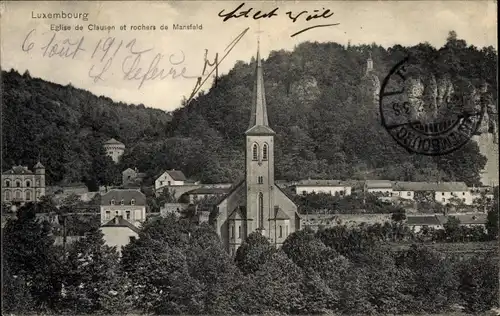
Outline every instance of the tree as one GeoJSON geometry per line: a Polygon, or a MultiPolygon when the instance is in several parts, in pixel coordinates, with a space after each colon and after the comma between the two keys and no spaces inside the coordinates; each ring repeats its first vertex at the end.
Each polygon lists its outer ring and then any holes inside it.
{"type": "Polygon", "coordinates": [[[452,216],[448,217],[447,222],[443,225],[448,240],[453,241],[458,241],[460,238],[462,234],[459,232],[461,232],[460,221],[457,217],[452,216]]]}
{"type": "Polygon", "coordinates": [[[274,252],[273,248],[267,239],[258,232],[254,232],[249,235],[238,249],[236,253],[235,259],[235,263],[244,274],[252,274],[259,270],[261,266],[270,260],[271,256],[274,252]]]}
{"type": "Polygon", "coordinates": [[[204,299],[203,284],[189,275],[189,270],[186,256],[182,248],[178,248],[153,238],[149,235],[144,234],[123,248],[121,266],[127,277],[131,282],[131,290],[136,298],[135,306],[146,312],[152,312],[158,314],[199,314],[204,312],[204,299]]]}
{"type": "Polygon", "coordinates": [[[237,294],[238,299],[238,303],[241,307],[241,312],[251,314],[263,314],[267,312],[292,313],[300,309],[303,305],[300,289],[302,281],[302,270],[297,266],[281,251],[276,251],[271,257],[269,261],[253,274],[246,277],[245,281],[237,294]]]}
{"type": "Polygon", "coordinates": [[[70,249],[67,262],[67,269],[64,287],[66,307],[75,314],[100,312],[107,313],[126,312],[130,306],[129,298],[125,295],[127,282],[120,273],[118,264],[119,260],[116,248],[105,245],[103,238],[103,234],[98,227],[94,227],[87,233],[85,237],[75,242],[70,249]]]}
{"type": "Polygon", "coordinates": [[[10,277],[16,279],[18,283],[25,284],[26,288],[22,289],[23,293],[29,293],[29,297],[33,298],[33,306],[38,310],[51,309],[56,308],[60,298],[61,288],[60,275],[63,263],[59,254],[53,246],[54,239],[51,233],[51,226],[46,222],[39,222],[36,217],[37,210],[39,212],[40,205],[29,203],[18,210],[16,219],[10,219],[8,220],[3,233],[3,263],[7,270],[10,277]]]}
{"type": "Polygon", "coordinates": [[[338,255],[335,250],[328,247],[320,240],[316,238],[315,233],[305,230],[300,230],[289,235],[283,244],[282,249],[293,262],[303,269],[310,268],[318,272],[328,268],[328,265],[332,264],[332,263],[338,255]]]}

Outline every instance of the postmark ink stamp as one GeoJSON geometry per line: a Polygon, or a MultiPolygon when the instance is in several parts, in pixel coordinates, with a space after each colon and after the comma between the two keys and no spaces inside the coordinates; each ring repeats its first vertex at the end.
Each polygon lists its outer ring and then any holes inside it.
{"type": "Polygon", "coordinates": [[[431,156],[446,155],[461,148],[476,134],[484,114],[485,108],[480,99],[479,91],[470,83],[451,78],[448,74],[436,74],[430,65],[423,65],[415,58],[408,56],[393,67],[381,85],[380,96],[380,114],[382,125],[397,143],[412,153],[431,156]]]}

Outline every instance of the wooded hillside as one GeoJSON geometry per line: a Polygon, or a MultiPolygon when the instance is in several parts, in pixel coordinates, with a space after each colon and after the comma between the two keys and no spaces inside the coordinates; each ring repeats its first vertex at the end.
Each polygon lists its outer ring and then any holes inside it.
{"type": "MultiPolygon", "coordinates": [[[[366,61],[371,51],[376,75],[381,81],[395,64],[409,54],[421,60],[423,69],[428,69],[477,89],[485,83],[489,84],[488,96],[491,104],[496,104],[497,96],[496,84],[497,52],[491,47],[479,49],[457,38],[453,31],[440,50],[424,43],[413,47],[396,46],[386,49],[375,44],[347,47],[334,43],[301,43],[293,52],[273,51],[263,63],[266,95],[270,125],[277,133],[275,150],[276,178],[289,180],[309,178],[381,178],[406,181],[445,180],[465,181],[469,184],[479,183],[479,172],[485,164],[485,158],[479,154],[477,145],[472,142],[452,154],[438,157],[427,157],[411,154],[395,143],[383,128],[365,77],[366,61]]],[[[120,164],[104,182],[114,180],[118,171],[135,166],[152,178],[167,168],[181,169],[190,177],[209,183],[235,181],[244,175],[244,132],[248,126],[251,97],[254,78],[254,64],[240,61],[212,87],[169,115],[164,111],[114,102],[108,98],[95,96],[86,91],[30,78],[28,74],[21,76],[16,71],[2,72],[3,90],[3,167],[8,168],[15,163],[34,165],[40,153],[51,183],[63,180],[72,181],[98,177],[95,168],[104,168],[99,145],[107,139],[114,137],[125,143],[127,150],[120,164]]],[[[499,113],[490,107],[490,113],[499,113]]]]}

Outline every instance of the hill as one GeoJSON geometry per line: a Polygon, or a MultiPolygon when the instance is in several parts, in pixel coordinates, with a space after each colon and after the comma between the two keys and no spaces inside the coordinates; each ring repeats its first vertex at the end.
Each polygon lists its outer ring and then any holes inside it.
{"type": "MultiPolygon", "coordinates": [[[[445,156],[429,157],[411,154],[395,143],[381,125],[376,104],[365,76],[366,60],[371,52],[374,63],[374,73],[381,81],[393,66],[410,53],[420,59],[424,70],[432,70],[454,82],[462,82],[454,88],[468,87],[467,93],[475,93],[486,83],[490,86],[482,96],[492,105],[496,104],[497,96],[496,84],[497,52],[491,47],[481,49],[469,46],[452,32],[440,50],[426,44],[409,47],[396,46],[386,49],[375,44],[345,47],[335,43],[301,43],[293,52],[273,51],[263,65],[270,124],[277,133],[275,150],[276,178],[290,180],[308,178],[381,178],[410,181],[443,180],[465,181],[469,184],[479,184],[480,172],[487,162],[475,142],[470,142],[461,149],[445,156]]],[[[248,126],[254,71],[253,62],[239,61],[229,73],[219,78],[215,85],[172,113],[172,117],[163,111],[119,103],[70,86],[64,87],[12,71],[1,73],[4,87],[3,121],[3,162],[4,168],[18,162],[32,165],[41,153],[52,183],[65,179],[71,181],[98,177],[92,166],[103,169],[99,159],[92,158],[92,152],[100,152],[99,144],[107,138],[114,137],[125,143],[128,148],[116,171],[108,168],[113,175],[98,181],[106,182],[117,178],[117,171],[133,165],[148,174],[149,180],[166,168],[182,169],[187,175],[205,182],[229,182],[241,178],[244,173],[243,133],[248,126]]],[[[496,122],[496,115],[490,115],[489,120],[496,122]]],[[[497,110],[490,106],[489,111],[494,114],[497,110]]]]}

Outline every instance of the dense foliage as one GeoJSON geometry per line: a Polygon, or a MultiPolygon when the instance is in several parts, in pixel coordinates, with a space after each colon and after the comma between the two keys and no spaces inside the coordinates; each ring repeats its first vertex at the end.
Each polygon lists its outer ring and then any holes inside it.
{"type": "MultiPolygon", "coordinates": [[[[22,76],[14,71],[2,72],[3,94],[3,128],[2,167],[9,168],[12,164],[21,163],[32,166],[40,155],[47,168],[48,183],[62,181],[85,181],[94,184],[108,184],[118,181],[120,171],[128,167],[137,167],[151,179],[167,168],[181,169],[189,176],[205,182],[234,182],[243,175],[244,144],[243,133],[247,127],[254,76],[253,65],[240,61],[207,92],[202,92],[193,100],[174,111],[173,117],[162,111],[118,103],[69,86],[63,86],[31,78],[27,72],[22,76]],[[102,143],[113,136],[128,146],[122,161],[114,170],[101,149],[102,143]]],[[[479,154],[477,145],[472,142],[454,153],[437,158],[412,155],[395,143],[381,126],[377,114],[378,110],[364,78],[365,64],[370,51],[373,57],[376,75],[382,80],[392,66],[410,53],[422,62],[422,70],[427,70],[477,88],[486,82],[490,87],[491,104],[496,104],[497,95],[496,86],[497,52],[491,47],[479,49],[451,34],[444,46],[439,50],[427,44],[405,47],[398,45],[386,49],[378,45],[344,46],[334,43],[302,43],[291,52],[274,50],[264,62],[266,89],[270,124],[277,133],[275,150],[277,179],[330,178],[382,178],[398,180],[458,180],[473,184],[479,182],[479,172],[485,164],[485,158],[479,154]]]]}
{"type": "Polygon", "coordinates": [[[194,225],[186,220],[172,217],[150,219],[143,227],[137,238],[123,248],[121,261],[115,249],[104,245],[102,232],[94,228],[64,252],[52,244],[50,224],[35,220],[35,214],[40,205],[30,204],[20,209],[18,219],[9,219],[3,231],[4,248],[2,301],[4,313],[49,312],[67,314],[122,314],[129,312],[170,315],[175,314],[304,314],[363,314],[386,313],[396,314],[415,313],[427,314],[447,312],[459,308],[473,314],[479,314],[495,306],[498,293],[498,253],[473,254],[460,259],[442,254],[422,245],[396,250],[381,243],[380,228],[359,226],[356,231],[344,226],[327,229],[317,233],[306,230],[295,232],[287,238],[281,249],[277,249],[258,233],[252,233],[238,250],[234,261],[227,253],[213,229],[206,224],[194,225]]]}

